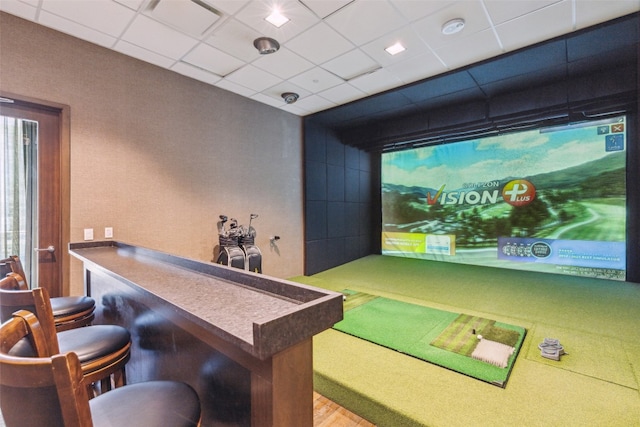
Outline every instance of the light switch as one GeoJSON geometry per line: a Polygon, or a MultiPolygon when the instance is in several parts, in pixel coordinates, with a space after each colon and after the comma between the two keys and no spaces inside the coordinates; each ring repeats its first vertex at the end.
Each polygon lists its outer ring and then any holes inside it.
{"type": "Polygon", "coordinates": [[[93,230],[92,228],[88,228],[84,229],[84,239],[85,241],[92,240],[94,239],[93,230]]]}

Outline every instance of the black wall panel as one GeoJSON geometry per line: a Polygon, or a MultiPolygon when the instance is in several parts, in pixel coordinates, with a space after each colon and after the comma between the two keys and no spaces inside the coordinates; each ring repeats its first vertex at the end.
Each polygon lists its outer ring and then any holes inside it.
{"type": "Polygon", "coordinates": [[[376,199],[371,193],[373,189],[372,176],[377,156],[340,143],[331,131],[323,131],[316,126],[311,125],[305,127],[305,274],[310,275],[376,252],[371,246],[373,240],[371,234],[377,228],[372,225],[372,210],[377,209],[373,204],[376,199]]]}

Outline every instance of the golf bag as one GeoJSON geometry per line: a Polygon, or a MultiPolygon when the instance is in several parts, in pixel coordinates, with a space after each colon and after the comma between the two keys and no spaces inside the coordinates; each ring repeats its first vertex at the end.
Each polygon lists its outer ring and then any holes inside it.
{"type": "Polygon", "coordinates": [[[245,268],[246,270],[258,273],[262,273],[262,269],[261,264],[262,257],[260,249],[254,245],[254,236],[244,235],[239,238],[238,243],[244,252],[245,256],[245,268]]]}
{"type": "Polygon", "coordinates": [[[245,256],[244,252],[237,244],[231,240],[220,238],[220,248],[217,261],[215,261],[219,264],[226,265],[236,268],[245,269],[245,256]]]}
{"type": "Polygon", "coordinates": [[[262,273],[262,268],[261,264],[262,258],[261,252],[258,247],[254,245],[256,232],[251,225],[251,221],[257,217],[257,214],[251,214],[248,228],[243,226],[238,227],[236,219],[231,219],[229,230],[224,229],[227,221],[228,217],[220,214],[220,221],[218,229],[219,235],[219,252],[216,261],[216,263],[246,270],[258,273],[262,273]]]}
{"type": "Polygon", "coordinates": [[[245,269],[245,255],[243,250],[238,245],[238,241],[241,231],[237,226],[237,221],[233,219],[229,230],[225,230],[225,224],[228,218],[224,215],[220,215],[219,238],[219,251],[215,263],[241,269],[245,269]]]}

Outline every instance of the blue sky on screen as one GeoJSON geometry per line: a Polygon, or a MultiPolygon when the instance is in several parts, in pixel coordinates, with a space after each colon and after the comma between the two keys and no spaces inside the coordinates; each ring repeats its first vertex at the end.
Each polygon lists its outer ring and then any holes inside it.
{"type": "Polygon", "coordinates": [[[599,159],[609,154],[605,149],[605,135],[598,133],[598,125],[624,122],[624,118],[618,118],[581,124],[512,133],[498,136],[389,153],[382,155],[382,183],[437,188],[445,183],[449,191],[461,187],[466,183],[473,183],[510,178],[524,177],[561,170],[599,159]]]}

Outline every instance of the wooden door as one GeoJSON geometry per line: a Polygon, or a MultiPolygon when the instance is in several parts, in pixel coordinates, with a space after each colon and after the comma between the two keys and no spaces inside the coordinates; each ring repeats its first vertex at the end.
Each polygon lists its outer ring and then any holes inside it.
{"type": "Polygon", "coordinates": [[[0,115],[35,121],[38,123],[38,208],[38,236],[33,248],[44,249],[52,246],[54,251],[39,250],[33,254],[38,261],[38,278],[37,283],[30,283],[31,287],[39,286],[47,288],[51,296],[61,296],[65,288],[63,280],[64,261],[67,250],[63,243],[62,168],[63,164],[62,157],[61,131],[62,127],[62,109],[18,100],[13,97],[14,103],[0,102],[0,115]]]}

